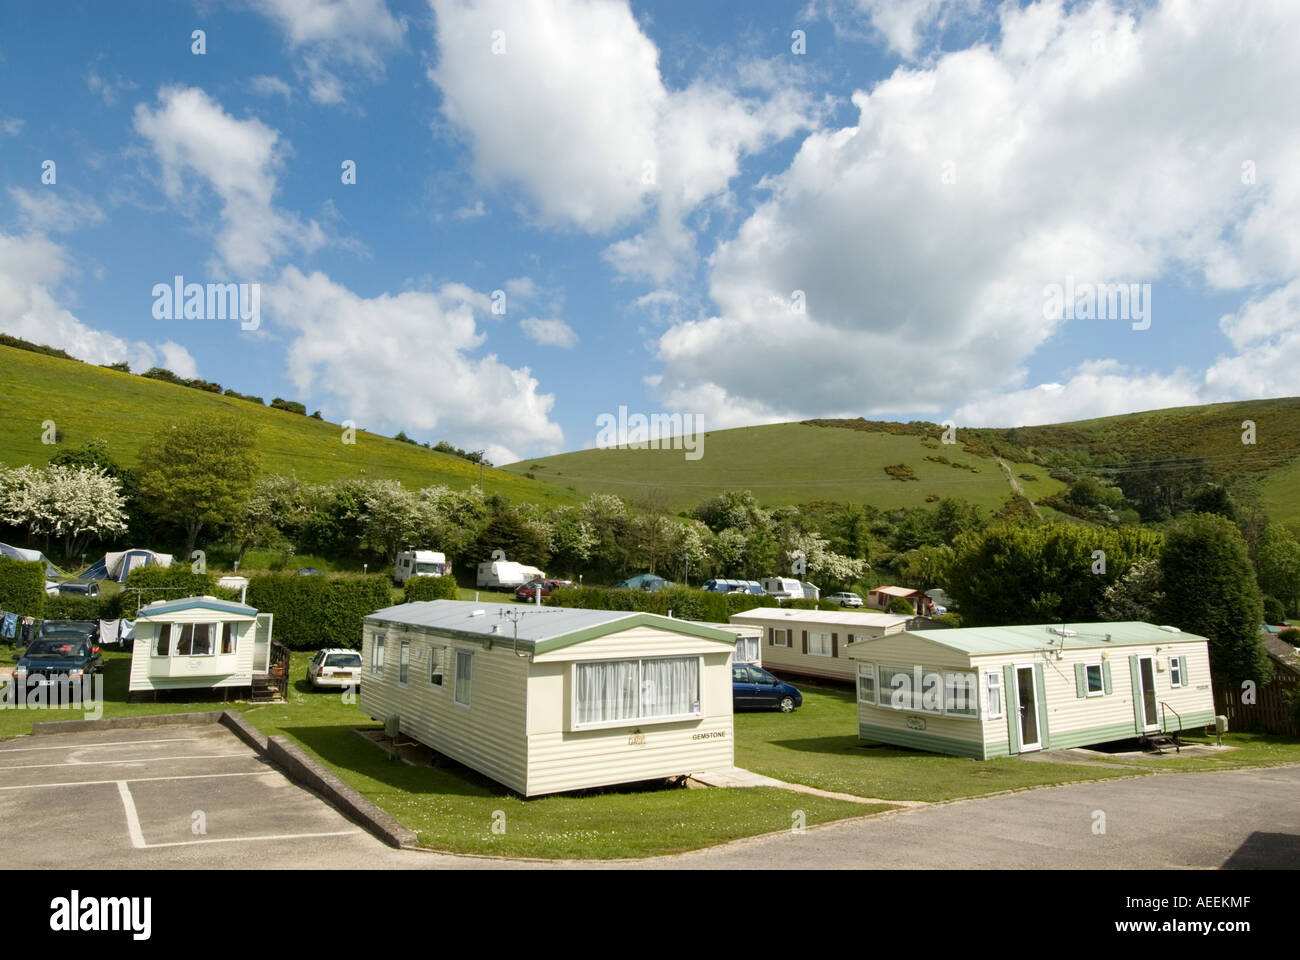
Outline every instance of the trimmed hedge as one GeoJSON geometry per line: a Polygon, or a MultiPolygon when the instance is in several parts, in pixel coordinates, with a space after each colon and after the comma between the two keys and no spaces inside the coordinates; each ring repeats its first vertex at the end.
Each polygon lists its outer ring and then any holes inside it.
{"type": "Polygon", "coordinates": [[[45,598],[45,565],[38,561],[31,562],[14,560],[0,556],[0,609],[23,616],[42,617],[45,598]]]}
{"type": "Polygon", "coordinates": [[[65,595],[47,596],[44,606],[43,618],[47,620],[72,620],[91,621],[116,619],[117,615],[110,612],[121,593],[112,597],[90,597],[79,595],[65,595]]]}
{"type": "Polygon", "coordinates": [[[666,615],[671,611],[674,618],[721,623],[727,623],[731,615],[754,608],[783,606],[787,608],[839,610],[839,606],[828,601],[795,600],[781,605],[772,596],[748,594],[725,594],[682,586],[676,586],[657,591],[624,590],[590,586],[581,586],[554,591],[544,601],[547,605],[586,609],[620,610],[644,612],[666,615]]]}
{"type": "Polygon", "coordinates": [[[152,565],[134,570],[129,574],[121,592],[117,596],[118,602],[112,605],[105,603],[101,605],[101,618],[108,619],[123,617],[133,620],[139,607],[161,600],[177,599],[190,596],[215,596],[227,599],[238,599],[238,592],[217,589],[216,584],[217,577],[210,573],[194,573],[188,564],[174,564],[167,568],[152,565]],[[136,588],[140,588],[143,592],[137,597],[136,588]]]}
{"type": "Polygon", "coordinates": [[[450,575],[437,576],[426,576],[411,577],[405,582],[404,597],[404,602],[427,601],[442,599],[458,599],[459,595],[458,585],[454,577],[450,575]]]}
{"type": "Polygon", "coordinates": [[[331,578],[284,573],[251,576],[245,601],[257,610],[274,614],[273,639],[293,649],[318,649],[328,647],[360,648],[362,636],[362,619],[375,611],[393,605],[388,575],[344,576],[331,578]]]}

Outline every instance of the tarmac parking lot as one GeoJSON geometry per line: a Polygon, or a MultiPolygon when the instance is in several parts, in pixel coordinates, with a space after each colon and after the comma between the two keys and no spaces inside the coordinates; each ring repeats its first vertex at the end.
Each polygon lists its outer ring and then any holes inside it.
{"type": "Polygon", "coordinates": [[[353,860],[360,863],[379,854],[401,856],[260,758],[252,749],[219,724],[60,733],[18,738],[0,744],[0,832],[10,844],[9,864],[33,868],[102,869],[204,866],[326,867],[353,860]]]}

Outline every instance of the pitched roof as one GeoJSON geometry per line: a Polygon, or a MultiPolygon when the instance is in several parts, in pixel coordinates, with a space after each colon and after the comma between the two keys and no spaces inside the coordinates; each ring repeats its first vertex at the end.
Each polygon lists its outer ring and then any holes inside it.
{"type": "Polygon", "coordinates": [[[137,618],[149,618],[194,609],[208,609],[219,612],[232,614],[242,617],[255,617],[258,613],[257,609],[246,605],[209,596],[196,596],[177,599],[155,601],[138,609],[137,618]]]}
{"type": "Polygon", "coordinates": [[[872,589],[869,593],[879,593],[904,598],[919,595],[921,591],[909,588],[894,586],[883,586],[872,589]]]}
{"type": "Polygon", "coordinates": [[[1295,671],[1300,673],[1300,649],[1292,645],[1278,636],[1270,633],[1261,634],[1261,639],[1269,654],[1275,659],[1283,663],[1295,671]]]}
{"type": "Polygon", "coordinates": [[[686,621],[648,613],[451,600],[436,600],[401,604],[377,610],[364,619],[369,623],[425,628],[439,634],[493,642],[518,642],[536,654],[637,626],[649,626],[734,645],[736,634],[686,621]]]}
{"type": "MultiPolygon", "coordinates": [[[[916,635],[937,644],[967,653],[973,656],[1042,651],[1049,649],[1079,649],[1205,641],[1201,636],[1143,622],[1100,622],[1092,623],[1024,625],[968,628],[920,632],[916,635]]],[[[851,645],[861,649],[883,638],[870,638],[851,645]]]]}
{"type": "Polygon", "coordinates": [[[757,607],[731,616],[731,622],[752,623],[780,622],[788,619],[797,621],[846,626],[865,626],[886,628],[915,619],[913,615],[890,614],[871,612],[858,612],[854,610],[831,611],[776,607],[757,607]]]}

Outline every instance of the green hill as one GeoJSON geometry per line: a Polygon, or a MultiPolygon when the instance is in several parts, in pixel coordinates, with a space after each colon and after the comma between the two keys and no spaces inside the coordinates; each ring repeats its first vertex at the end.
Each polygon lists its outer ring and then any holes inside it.
{"type": "MultiPolygon", "coordinates": [[[[236,414],[259,427],[258,445],[265,473],[291,473],[315,483],[351,477],[395,479],[416,487],[438,484],[463,489],[479,481],[480,467],[464,459],[358,430],[355,444],[343,444],[341,426],[234,398],[6,346],[0,347],[0,464],[43,464],[58,451],[98,436],[108,441],[111,453],[127,466],[139,464],[146,444],[159,428],[186,417],[209,414],[236,414]],[[53,421],[62,438],[62,445],[42,444],[43,422],[53,421]]],[[[503,494],[513,500],[546,504],[579,502],[581,494],[489,467],[482,472],[485,492],[503,494]]]]}
{"type": "MultiPolygon", "coordinates": [[[[580,451],[508,465],[504,469],[580,490],[616,493],[634,499],[652,489],[661,490],[674,507],[685,507],[725,489],[748,488],[770,505],[828,500],[866,502],[885,508],[922,505],[935,498],[955,496],[996,510],[1013,495],[1012,483],[1033,502],[1063,491],[1064,485],[1048,475],[1052,466],[1066,465],[1076,473],[1094,473],[1126,484],[1142,472],[1203,469],[1207,478],[1259,497],[1274,519],[1300,523],[1300,397],[1169,409],[1035,427],[961,429],[954,444],[940,443],[942,429],[933,424],[846,420],[821,420],[706,432],[700,460],[687,460],[683,450],[600,449],[580,451]],[[1244,421],[1255,424],[1255,444],[1242,444],[1244,421]]],[[[1049,507],[1041,507],[1044,516],[1064,517],[1049,507]]]]}

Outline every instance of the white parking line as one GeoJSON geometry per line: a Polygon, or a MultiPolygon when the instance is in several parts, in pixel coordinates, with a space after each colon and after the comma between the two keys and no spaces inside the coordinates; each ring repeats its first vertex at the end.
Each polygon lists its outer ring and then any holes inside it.
{"type": "Polygon", "coordinates": [[[146,846],[136,808],[128,786],[125,781],[117,781],[118,790],[124,806],[128,831],[132,844],[135,848],[140,849],[146,846]]]}
{"type": "Polygon", "coordinates": [[[150,849],[188,845],[254,841],[268,841],[346,836],[359,834],[363,832],[359,830],[325,832],[221,838],[210,838],[198,840],[143,844],[143,848],[150,849]]]}
{"type": "Polygon", "coordinates": [[[0,786],[0,791],[61,787],[163,781],[234,777],[278,775],[276,770],[267,769],[258,771],[212,774],[184,775],[161,777],[145,777],[120,780],[75,781],[0,786]]]}
{"type": "Polygon", "coordinates": [[[203,738],[193,737],[195,738],[176,738],[152,740],[139,740],[109,741],[92,744],[78,744],[59,746],[33,747],[27,747],[7,749],[0,749],[0,754],[24,752],[81,749],[109,746],[128,746],[142,744],[183,742],[197,741],[203,738]]]}
{"type": "Polygon", "coordinates": [[[56,764],[44,764],[0,766],[0,771],[52,768],[65,768],[98,765],[110,765],[152,763],[163,761],[182,760],[205,760],[227,758],[252,758],[257,756],[250,751],[245,753],[206,755],[152,757],[133,759],[98,761],[67,761],[56,764]]]}

